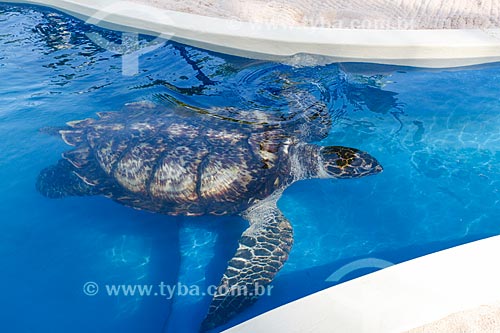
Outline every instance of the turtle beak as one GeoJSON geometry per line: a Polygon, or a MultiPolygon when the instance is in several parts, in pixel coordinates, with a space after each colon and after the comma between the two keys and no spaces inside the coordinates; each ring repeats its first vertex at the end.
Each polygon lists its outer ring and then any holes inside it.
{"type": "Polygon", "coordinates": [[[365,152],[358,151],[354,156],[354,157],[350,162],[347,168],[349,169],[352,177],[361,177],[365,176],[378,174],[382,172],[383,168],[381,164],[371,155],[365,152]]]}
{"type": "Polygon", "coordinates": [[[374,174],[381,173],[383,170],[383,168],[380,164],[378,165],[374,168],[374,174]]]}

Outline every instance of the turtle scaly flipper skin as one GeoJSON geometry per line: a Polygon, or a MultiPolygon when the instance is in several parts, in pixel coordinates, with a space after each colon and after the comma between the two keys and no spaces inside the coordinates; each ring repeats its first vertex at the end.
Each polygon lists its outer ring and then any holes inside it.
{"type": "Polygon", "coordinates": [[[225,323],[235,315],[254,303],[266,289],[287,259],[293,243],[293,231],[289,222],[278,208],[277,203],[278,195],[273,196],[247,209],[242,215],[250,224],[249,228],[245,230],[239,241],[239,246],[233,258],[231,259],[213,298],[207,315],[202,324],[201,331],[205,331],[219,326],[225,323]]]}
{"type": "Polygon", "coordinates": [[[36,182],[36,189],[45,196],[51,198],[61,198],[69,196],[87,196],[100,194],[100,192],[93,186],[86,183],[74,172],[74,168],[67,160],[61,159],[56,165],[46,168],[40,172],[36,182]]]}

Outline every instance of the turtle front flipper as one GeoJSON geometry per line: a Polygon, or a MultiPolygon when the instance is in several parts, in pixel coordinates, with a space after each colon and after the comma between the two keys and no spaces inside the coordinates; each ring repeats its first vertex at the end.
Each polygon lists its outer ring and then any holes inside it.
{"type": "Polygon", "coordinates": [[[231,259],[213,298],[207,315],[201,326],[202,331],[209,330],[225,323],[235,315],[255,302],[260,295],[267,290],[268,286],[287,259],[293,243],[293,231],[291,225],[278,208],[276,198],[269,198],[249,208],[242,216],[250,222],[249,228],[245,230],[239,241],[239,246],[233,258],[231,259]]]}

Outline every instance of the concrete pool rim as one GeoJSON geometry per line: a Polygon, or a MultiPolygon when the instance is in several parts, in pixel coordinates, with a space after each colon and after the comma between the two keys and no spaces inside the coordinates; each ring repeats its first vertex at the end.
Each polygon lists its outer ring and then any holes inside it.
{"type": "MultiPolygon", "coordinates": [[[[438,323],[450,315],[473,312],[480,307],[493,306],[500,310],[500,295],[496,292],[500,278],[500,269],[495,265],[500,247],[500,236],[495,236],[434,253],[392,266],[350,281],[345,282],[279,307],[224,331],[224,333],[244,333],[248,332],[261,333],[269,332],[284,333],[300,333],[304,332],[325,333],[335,332],[344,333],[401,333],[438,323]]],[[[468,326],[467,332],[479,332],[480,325],[495,324],[495,329],[488,328],[487,332],[497,332],[500,325],[498,321],[489,323],[487,317],[481,322],[467,322],[471,319],[463,314],[462,322],[468,326]]],[[[452,326],[445,330],[431,329],[426,331],[446,333],[464,331],[452,326]]]]}
{"type": "Polygon", "coordinates": [[[314,55],[320,63],[331,62],[367,62],[383,64],[435,68],[448,68],[490,63],[500,61],[500,29],[384,30],[360,29],[343,29],[304,27],[285,27],[217,18],[167,10],[148,6],[131,1],[111,0],[7,0],[1,2],[37,5],[56,9],[102,27],[116,30],[137,32],[160,37],[217,52],[256,59],[282,61],[299,54],[314,55]]]}

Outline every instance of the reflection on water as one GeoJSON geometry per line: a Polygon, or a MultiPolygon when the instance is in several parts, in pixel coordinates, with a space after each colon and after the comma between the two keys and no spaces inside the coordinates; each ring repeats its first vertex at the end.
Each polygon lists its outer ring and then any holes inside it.
{"type": "MultiPolygon", "coordinates": [[[[289,104],[291,96],[283,97],[281,93],[287,86],[294,85],[308,92],[329,105],[330,112],[339,113],[348,107],[359,108],[366,106],[370,111],[384,113],[398,106],[394,93],[384,90],[375,82],[377,78],[370,78],[371,82],[348,82],[336,65],[323,66],[321,71],[311,68],[295,68],[290,66],[213,54],[205,51],[170,42],[159,50],[155,50],[143,56],[141,60],[141,74],[129,79],[120,76],[118,56],[94,44],[86,34],[91,33],[98,33],[111,43],[121,44],[121,33],[98,28],[84,23],[79,20],[47,10],[33,9],[26,7],[3,5],[0,13],[10,19],[3,21],[2,29],[6,31],[15,31],[18,26],[31,25],[30,31],[19,40],[18,34],[9,33],[2,37],[2,45],[8,45],[14,43],[33,46],[43,55],[37,59],[39,63],[33,66],[41,66],[51,70],[50,81],[51,93],[61,94],[61,89],[57,88],[66,86],[76,79],[94,84],[86,89],[72,92],[79,94],[87,93],[119,85],[128,84],[127,89],[132,90],[136,96],[147,96],[154,92],[172,96],[181,101],[201,108],[228,107],[233,108],[233,113],[239,110],[259,110],[279,113],[289,104]]],[[[15,61],[15,53],[6,48],[7,60],[15,61]]],[[[300,110],[301,96],[295,96],[296,110],[300,110]]],[[[148,41],[151,37],[141,36],[142,41],[148,41]]],[[[333,114],[334,119],[339,115],[333,114]]]]}

